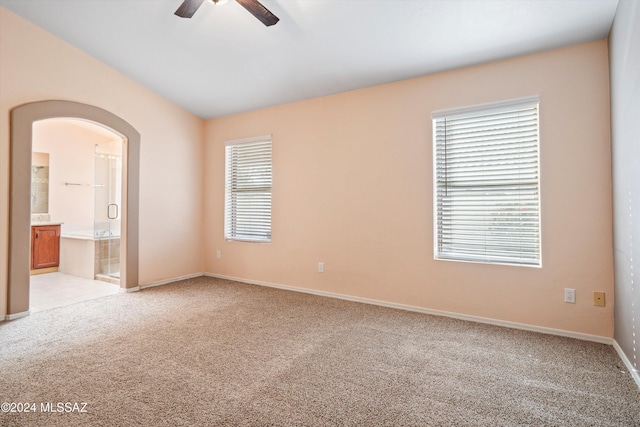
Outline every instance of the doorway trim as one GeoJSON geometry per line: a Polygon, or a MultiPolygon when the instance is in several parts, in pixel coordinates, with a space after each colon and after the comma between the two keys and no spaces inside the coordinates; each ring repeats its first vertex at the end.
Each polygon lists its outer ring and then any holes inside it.
{"type": "Polygon", "coordinates": [[[66,118],[86,120],[111,130],[123,138],[123,161],[122,216],[121,269],[121,288],[128,292],[138,290],[138,247],[140,136],[135,128],[119,117],[101,108],[71,101],[57,100],[48,100],[19,105],[10,111],[10,184],[9,207],[9,234],[7,320],[29,315],[30,247],[30,229],[31,225],[30,194],[33,123],[40,120],[58,118],[66,118]]]}

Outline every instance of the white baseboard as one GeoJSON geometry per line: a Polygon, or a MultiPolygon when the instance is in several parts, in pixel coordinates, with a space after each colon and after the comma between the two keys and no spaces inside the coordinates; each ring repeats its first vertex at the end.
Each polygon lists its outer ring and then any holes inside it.
{"type": "Polygon", "coordinates": [[[178,281],[199,277],[203,277],[204,273],[200,272],[199,273],[195,273],[174,278],[143,284],[136,288],[132,288],[137,290],[144,289],[152,287],[164,285],[178,281]]]}
{"type": "Polygon", "coordinates": [[[622,360],[638,387],[640,389],[640,372],[632,366],[633,365],[615,339],[613,341],[613,346],[622,360]]]}
{"type": "Polygon", "coordinates": [[[489,318],[432,309],[365,298],[336,293],[297,287],[234,277],[221,275],[210,273],[204,273],[205,276],[276,288],[281,289],[346,300],[356,302],[369,304],[427,314],[452,318],[504,327],[578,339],[611,345],[613,342],[613,338],[563,330],[489,318]]]}
{"type": "Polygon", "coordinates": [[[142,288],[139,286],[131,288],[119,288],[119,293],[130,293],[139,291],[142,288]]]}
{"type": "Polygon", "coordinates": [[[11,320],[15,320],[20,318],[25,317],[30,315],[30,311],[29,310],[27,311],[18,313],[10,314],[4,316],[4,320],[8,320],[7,321],[11,320]]]}

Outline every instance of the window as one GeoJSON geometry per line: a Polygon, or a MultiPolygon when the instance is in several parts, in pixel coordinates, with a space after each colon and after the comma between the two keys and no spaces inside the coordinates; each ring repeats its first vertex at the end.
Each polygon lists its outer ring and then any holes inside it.
{"type": "Polygon", "coordinates": [[[538,98],[534,97],[481,106],[434,112],[432,116],[434,140],[435,258],[440,259],[539,266],[541,262],[540,233],[538,98]]]}
{"type": "Polygon", "coordinates": [[[272,146],[271,135],[260,137],[229,141],[225,143],[225,238],[229,240],[234,240],[258,242],[271,242],[271,196],[272,174],[272,146]]]}

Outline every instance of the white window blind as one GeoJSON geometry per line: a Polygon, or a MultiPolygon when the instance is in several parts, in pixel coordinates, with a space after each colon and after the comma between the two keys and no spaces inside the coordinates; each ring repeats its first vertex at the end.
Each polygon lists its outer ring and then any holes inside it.
{"type": "Polygon", "coordinates": [[[469,261],[540,266],[541,261],[540,244],[539,150],[539,101],[536,97],[483,106],[437,112],[433,113],[434,148],[435,242],[435,258],[469,261]]]}
{"type": "Polygon", "coordinates": [[[236,240],[262,242],[269,242],[271,238],[271,197],[272,175],[272,146],[271,135],[225,142],[225,170],[226,174],[225,183],[225,238],[229,240],[236,240]]]}

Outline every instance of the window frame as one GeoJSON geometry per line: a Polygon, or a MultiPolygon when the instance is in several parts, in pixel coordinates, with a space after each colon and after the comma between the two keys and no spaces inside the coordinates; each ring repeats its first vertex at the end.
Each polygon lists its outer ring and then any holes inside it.
{"type": "Polygon", "coordinates": [[[434,111],[431,116],[432,120],[433,178],[433,200],[434,260],[443,261],[465,262],[538,268],[542,268],[542,211],[541,190],[542,184],[540,159],[541,153],[540,116],[540,99],[538,95],[509,100],[434,111]],[[519,262],[514,258],[509,261],[489,256],[482,257],[451,253],[443,254],[440,249],[441,243],[440,228],[438,181],[438,152],[437,121],[447,118],[466,118],[493,112],[507,111],[511,109],[516,109],[534,105],[536,109],[536,119],[537,151],[536,155],[537,179],[537,262],[519,262]]]}
{"type": "MultiPolygon", "coordinates": [[[[226,241],[230,241],[254,243],[270,243],[272,240],[272,200],[273,178],[273,162],[272,153],[273,145],[272,134],[259,136],[230,140],[224,142],[225,153],[224,182],[224,211],[223,234],[226,241]],[[230,183],[230,177],[232,180],[232,172],[229,168],[229,151],[231,147],[236,147],[244,145],[255,145],[261,143],[268,143],[269,147],[269,186],[256,186],[254,192],[247,188],[243,191],[232,191],[230,183]],[[269,207],[268,216],[269,220],[268,227],[268,236],[264,238],[257,237],[258,232],[254,238],[247,234],[232,232],[232,227],[233,220],[229,218],[230,211],[234,208],[228,204],[232,201],[231,193],[264,193],[268,187],[269,197],[269,207]]],[[[238,211],[236,208],[234,216],[237,216],[238,211]]]]}

